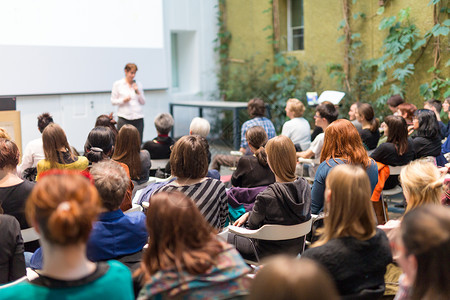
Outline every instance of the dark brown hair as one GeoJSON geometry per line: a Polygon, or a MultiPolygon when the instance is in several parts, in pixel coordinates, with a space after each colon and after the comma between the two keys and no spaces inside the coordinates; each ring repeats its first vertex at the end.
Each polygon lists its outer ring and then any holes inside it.
{"type": "Polygon", "coordinates": [[[197,135],[188,135],[182,137],[175,143],[170,156],[171,173],[175,176],[181,178],[199,179],[205,177],[208,171],[208,159],[207,155],[209,147],[205,138],[197,135]]]}
{"type": "Polygon", "coordinates": [[[388,127],[388,133],[387,142],[394,144],[396,150],[399,156],[403,155],[407,151],[408,147],[408,130],[406,121],[402,117],[390,115],[385,118],[384,121],[388,127]]]}
{"type": "Polygon", "coordinates": [[[54,122],[52,116],[48,113],[44,113],[40,115],[39,115],[37,119],[38,119],[38,128],[41,133],[43,132],[43,131],[49,124],[54,122]]]}
{"type": "Polygon", "coordinates": [[[260,126],[255,126],[250,128],[249,128],[246,133],[246,138],[248,142],[248,144],[257,149],[255,153],[254,153],[258,160],[259,164],[263,166],[267,166],[268,165],[267,160],[267,155],[264,148],[268,140],[268,137],[266,131],[260,126]]]}
{"type": "Polygon", "coordinates": [[[247,108],[250,118],[260,117],[264,117],[265,113],[265,105],[263,100],[259,98],[254,98],[249,101],[247,105],[247,108]]]}
{"type": "Polygon", "coordinates": [[[406,114],[406,119],[412,120],[413,117],[417,108],[414,104],[408,103],[402,103],[397,106],[397,108],[401,114],[406,114]]]}
{"type": "Polygon", "coordinates": [[[329,124],[330,124],[336,120],[338,116],[338,112],[335,107],[332,103],[328,101],[324,101],[316,107],[316,112],[318,112],[321,118],[325,118],[329,124]]]}
{"type": "Polygon", "coordinates": [[[58,124],[52,123],[46,127],[42,133],[43,147],[45,158],[49,161],[51,168],[55,168],[58,161],[64,161],[62,152],[58,151],[63,147],[70,155],[71,159],[75,160],[77,158],[73,153],[69,144],[65,133],[61,127],[58,124]]]}
{"type": "Polygon", "coordinates": [[[17,145],[12,141],[4,138],[0,138],[0,169],[8,168],[12,169],[16,168],[19,162],[19,158],[20,154],[17,145]]]}
{"type": "Polygon", "coordinates": [[[371,124],[370,127],[370,131],[373,132],[377,131],[380,125],[380,122],[378,118],[375,118],[375,114],[373,108],[370,104],[366,103],[361,103],[358,107],[358,113],[362,116],[363,116],[365,120],[371,124]]]}
{"type": "Polygon", "coordinates": [[[394,107],[399,107],[397,106],[405,102],[401,95],[392,95],[387,101],[387,105],[394,107]]]}
{"type": "Polygon", "coordinates": [[[296,180],[295,172],[297,159],[295,147],[292,141],[288,137],[281,135],[271,139],[267,142],[266,149],[267,154],[270,168],[275,175],[284,182],[291,182],[296,180]]]}
{"type": "Polygon", "coordinates": [[[150,276],[161,270],[167,270],[175,268],[180,272],[184,270],[189,273],[195,275],[204,273],[216,263],[216,258],[223,248],[221,244],[215,236],[216,232],[201,214],[196,205],[191,199],[182,193],[178,192],[161,192],[151,197],[149,203],[149,208],[147,214],[147,229],[150,237],[148,249],[144,253],[141,265],[141,269],[144,273],[144,281],[148,281],[150,276]]]}
{"type": "Polygon", "coordinates": [[[124,69],[124,70],[128,72],[128,71],[135,70],[133,71],[138,71],[137,65],[133,63],[127,63],[124,69]]]}
{"type": "Polygon", "coordinates": [[[116,140],[114,153],[112,157],[113,160],[126,164],[128,167],[130,172],[130,176],[132,180],[139,179],[141,172],[140,147],[140,135],[138,130],[134,126],[129,124],[125,124],[120,130],[116,140]]]}
{"type": "Polygon", "coordinates": [[[118,132],[118,131],[115,124],[116,124],[116,122],[113,118],[112,115],[105,115],[105,114],[97,117],[96,122],[94,127],[98,127],[101,126],[110,128],[113,135],[114,143],[118,132]]]}
{"type": "Polygon", "coordinates": [[[367,168],[370,164],[370,160],[365,149],[360,136],[354,125],[349,121],[345,119],[340,119],[335,121],[326,128],[325,133],[323,146],[320,159],[321,162],[331,159],[337,159],[337,158],[346,160],[350,164],[360,164],[367,168]]]}
{"type": "Polygon", "coordinates": [[[46,176],[42,176],[32,191],[27,201],[25,210],[28,222],[32,225],[36,221],[42,234],[46,240],[53,244],[65,246],[81,243],[85,243],[88,239],[93,224],[100,210],[100,200],[96,188],[83,176],[79,172],[63,170],[56,170],[55,175],[50,170],[46,176]]]}

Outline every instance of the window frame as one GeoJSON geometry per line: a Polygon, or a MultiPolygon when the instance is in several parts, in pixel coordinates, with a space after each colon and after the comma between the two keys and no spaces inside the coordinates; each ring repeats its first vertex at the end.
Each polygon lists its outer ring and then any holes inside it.
{"type": "Polygon", "coordinates": [[[303,26],[298,26],[292,27],[292,1],[296,1],[294,0],[287,0],[287,28],[287,51],[301,51],[305,50],[304,38],[305,36],[304,21],[304,17],[303,0],[299,0],[297,1],[301,1],[302,15],[301,17],[303,21],[303,26]],[[303,49],[293,49],[294,42],[293,40],[294,36],[293,31],[298,29],[302,29],[303,31],[302,37],[303,43],[303,49]]]}

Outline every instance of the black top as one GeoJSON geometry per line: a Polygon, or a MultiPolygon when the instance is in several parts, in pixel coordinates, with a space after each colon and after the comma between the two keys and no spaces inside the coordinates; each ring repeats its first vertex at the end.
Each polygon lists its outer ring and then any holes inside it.
{"type": "Polygon", "coordinates": [[[380,134],[378,130],[376,130],[373,132],[368,129],[363,129],[358,131],[361,137],[363,143],[366,147],[368,150],[372,150],[376,148],[377,147],[380,136],[380,134]]]}
{"type": "Polygon", "coordinates": [[[240,158],[238,162],[237,169],[233,173],[231,179],[232,186],[238,187],[253,188],[251,187],[264,186],[269,185],[275,182],[275,177],[273,173],[268,166],[262,166],[258,161],[257,157],[253,156],[244,156],[240,158]]]}
{"type": "Polygon", "coordinates": [[[439,136],[432,138],[416,136],[417,137],[413,137],[413,142],[414,150],[416,154],[416,158],[420,158],[428,156],[438,157],[441,153],[441,147],[442,145],[441,140],[439,136]]]}
{"type": "MultiPolygon", "coordinates": [[[[300,178],[293,182],[283,183],[275,183],[271,185],[257,196],[253,209],[248,218],[248,227],[251,229],[257,229],[266,224],[287,225],[295,225],[309,220],[311,216],[311,190],[309,185],[304,178],[300,178]]],[[[257,240],[255,244],[257,250],[260,257],[282,253],[296,255],[301,251],[303,243],[303,238],[278,241],[273,241],[257,240]]]]}
{"type": "Polygon", "coordinates": [[[24,256],[24,247],[22,238],[20,232],[19,222],[14,217],[7,215],[0,215],[0,239],[1,243],[0,252],[0,284],[2,284],[16,280],[26,275],[26,272],[24,256]]]}
{"type": "Polygon", "coordinates": [[[339,291],[340,295],[348,295],[357,293],[364,289],[374,288],[384,284],[384,275],[386,271],[386,266],[392,261],[392,257],[388,239],[383,231],[377,228],[376,233],[372,238],[364,241],[359,240],[353,237],[343,237],[330,240],[324,245],[306,250],[301,257],[312,259],[323,265],[328,271],[334,280],[339,291]]]}
{"type": "Polygon", "coordinates": [[[406,152],[402,156],[398,155],[397,151],[394,144],[389,142],[384,143],[377,147],[374,151],[370,156],[372,158],[376,161],[382,163],[386,165],[397,166],[402,166],[407,164],[415,158],[415,154],[412,140],[408,137],[408,147],[406,152]]]}
{"type": "Polygon", "coordinates": [[[0,187],[0,203],[4,211],[4,214],[12,215],[18,220],[21,229],[25,229],[30,227],[27,222],[25,216],[25,203],[35,184],[27,180],[26,180],[21,183],[12,186],[6,187],[0,187]]]}
{"type": "Polygon", "coordinates": [[[174,144],[175,142],[173,139],[168,136],[158,136],[151,141],[147,141],[143,146],[142,149],[143,149],[147,150],[150,154],[151,159],[167,159],[170,157],[171,151],[170,146],[174,144]]]}

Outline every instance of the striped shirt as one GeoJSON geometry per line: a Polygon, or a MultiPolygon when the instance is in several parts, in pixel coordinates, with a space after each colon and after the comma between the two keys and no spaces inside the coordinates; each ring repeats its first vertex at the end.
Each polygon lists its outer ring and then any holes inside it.
{"type": "Polygon", "coordinates": [[[224,184],[220,181],[211,178],[207,178],[203,181],[192,185],[178,186],[170,183],[156,190],[154,194],[165,191],[167,192],[174,191],[179,191],[191,198],[195,202],[201,213],[212,226],[219,229],[224,228],[228,214],[228,201],[224,184]]]}

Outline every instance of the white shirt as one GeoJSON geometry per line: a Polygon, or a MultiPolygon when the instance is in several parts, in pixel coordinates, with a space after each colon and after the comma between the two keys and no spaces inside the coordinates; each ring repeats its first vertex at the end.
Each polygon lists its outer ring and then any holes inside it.
{"type": "Polygon", "coordinates": [[[137,86],[138,86],[139,94],[136,94],[135,90],[127,83],[125,78],[117,81],[113,84],[111,99],[111,103],[114,105],[118,105],[118,110],[117,114],[118,116],[128,120],[134,120],[143,118],[142,107],[145,103],[145,99],[141,82],[136,82],[137,86]],[[128,97],[132,98],[130,101],[125,103],[124,99],[128,97]]]}
{"type": "Polygon", "coordinates": [[[32,167],[36,167],[37,164],[39,160],[45,159],[45,154],[44,154],[42,138],[38,138],[38,139],[33,140],[28,143],[25,148],[22,159],[22,163],[17,167],[17,171],[20,176],[21,176],[24,171],[25,170],[32,167]]]}
{"type": "Polygon", "coordinates": [[[319,133],[311,144],[310,148],[313,152],[315,157],[314,160],[315,163],[318,164],[320,163],[320,157],[324,142],[324,133],[319,133]]]}
{"type": "Polygon", "coordinates": [[[284,123],[281,134],[286,136],[290,138],[294,144],[299,144],[302,150],[305,150],[309,148],[311,143],[311,137],[310,133],[311,129],[308,121],[302,117],[297,117],[299,118],[294,118],[284,123]]]}

